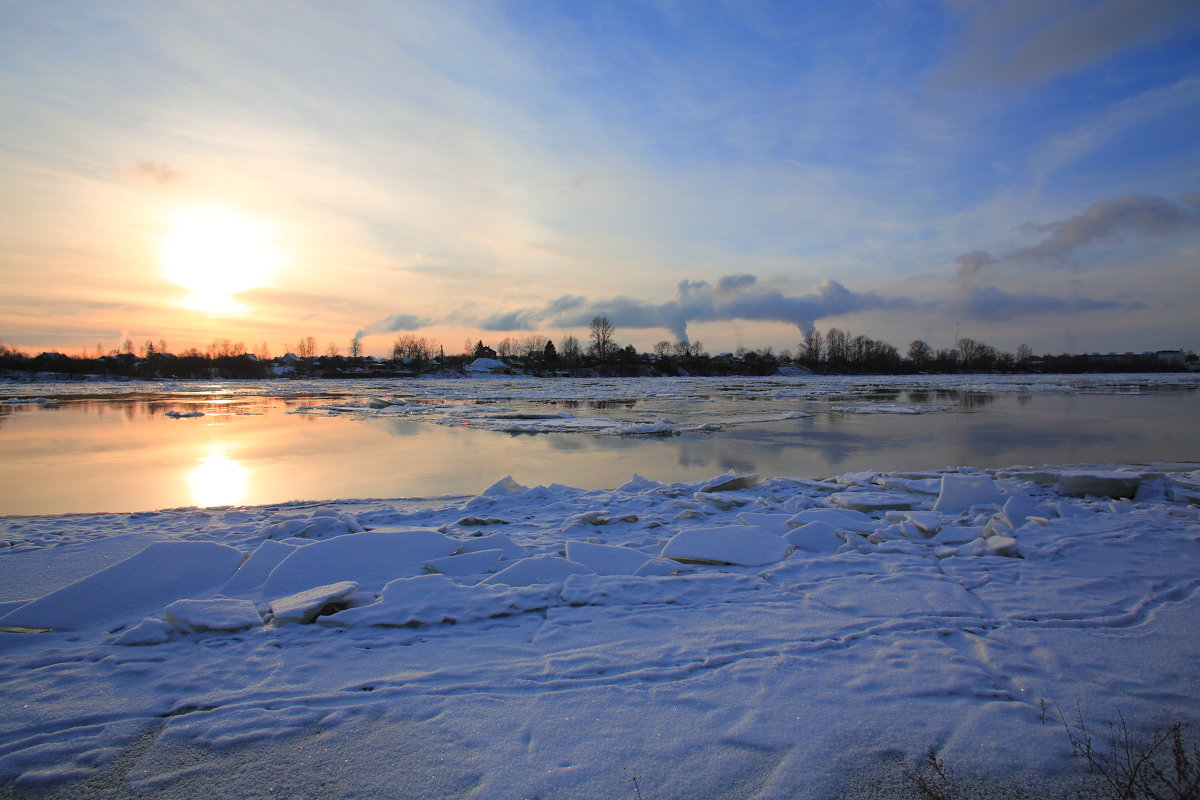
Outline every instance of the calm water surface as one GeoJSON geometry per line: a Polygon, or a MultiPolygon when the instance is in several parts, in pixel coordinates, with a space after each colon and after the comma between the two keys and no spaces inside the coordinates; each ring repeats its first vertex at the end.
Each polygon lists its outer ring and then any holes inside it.
{"type": "Polygon", "coordinates": [[[46,514],[377,497],[417,497],[473,494],[507,474],[527,485],[557,483],[588,488],[612,488],[637,473],[662,482],[703,480],[728,470],[775,476],[822,477],[862,470],[920,470],[962,465],[985,467],[1052,464],[1200,460],[1200,395],[1194,390],[1162,389],[1135,395],[1075,393],[973,393],[908,390],[859,394],[850,399],[857,408],[896,405],[945,409],[926,414],[851,414],[835,409],[848,398],[722,394],[707,397],[582,400],[525,399],[505,403],[513,408],[637,420],[662,414],[676,420],[718,421],[802,410],[812,417],[730,426],[718,431],[661,437],[614,437],[580,433],[508,434],[417,419],[380,419],[288,413],[329,399],[238,394],[70,398],[46,404],[0,406],[0,514],[46,514]],[[198,418],[168,418],[171,411],[204,411],[198,418]]]}

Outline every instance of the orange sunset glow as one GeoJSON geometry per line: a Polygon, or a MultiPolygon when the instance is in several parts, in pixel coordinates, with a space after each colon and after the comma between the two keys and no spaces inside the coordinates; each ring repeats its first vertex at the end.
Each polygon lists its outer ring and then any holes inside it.
{"type": "Polygon", "coordinates": [[[185,307],[210,314],[234,314],[246,311],[246,306],[236,299],[236,295],[249,289],[270,285],[282,265],[283,255],[268,224],[233,210],[217,207],[198,207],[176,212],[163,236],[159,250],[159,261],[165,277],[189,293],[178,302],[185,307]]]}
{"type": "Polygon", "coordinates": [[[175,355],[226,340],[279,356],[311,337],[320,348],[389,358],[398,339],[418,337],[450,355],[522,338],[587,339],[591,319],[609,318],[623,349],[702,341],[707,352],[796,351],[813,328],[850,330],[904,348],[918,339],[939,350],[966,336],[1011,352],[1026,343],[1037,352],[1142,351],[1186,347],[1199,331],[1190,298],[1200,293],[1200,185],[1194,7],[1172,0],[1143,7],[1133,2],[844,4],[738,3],[326,3],[132,2],[68,4],[0,1],[0,220],[0,343],[27,353],[102,354],[163,343],[175,355]]]}

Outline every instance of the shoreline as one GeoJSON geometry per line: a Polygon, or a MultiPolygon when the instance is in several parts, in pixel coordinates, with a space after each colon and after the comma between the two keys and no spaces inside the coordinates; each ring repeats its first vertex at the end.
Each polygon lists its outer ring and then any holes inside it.
{"type": "Polygon", "coordinates": [[[718,474],[707,481],[666,484],[638,477],[613,490],[521,486],[508,478],[471,497],[338,502],[5,520],[3,627],[56,628],[47,633],[0,633],[0,682],[14,704],[0,723],[0,790],[10,795],[121,798],[168,790],[173,796],[309,797],[358,794],[480,798],[633,796],[629,774],[649,797],[866,797],[904,783],[931,746],[962,779],[974,776],[993,792],[995,775],[1075,777],[1078,769],[1062,730],[1044,723],[1046,701],[1099,726],[1119,710],[1140,735],[1175,720],[1200,721],[1200,691],[1191,669],[1200,653],[1200,464],[1178,472],[1110,464],[1086,468],[952,469],[902,476],[855,472],[821,480],[718,474]],[[89,687],[86,711],[73,699],[89,687]]]}

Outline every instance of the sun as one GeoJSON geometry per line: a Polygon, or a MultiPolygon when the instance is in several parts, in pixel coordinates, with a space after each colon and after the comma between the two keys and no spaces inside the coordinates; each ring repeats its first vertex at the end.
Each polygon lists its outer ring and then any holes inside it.
{"type": "Polygon", "coordinates": [[[207,456],[196,459],[200,463],[188,473],[188,481],[196,504],[203,507],[214,506],[234,505],[242,503],[248,491],[250,471],[235,460],[226,455],[221,445],[214,445],[209,447],[207,456]]]}
{"type": "Polygon", "coordinates": [[[185,209],[173,215],[161,240],[158,253],[160,266],[167,279],[187,290],[188,294],[180,303],[186,307],[214,314],[239,313],[247,308],[234,297],[240,292],[271,284],[282,262],[282,252],[275,240],[275,231],[270,224],[229,208],[208,206],[185,209]]]}

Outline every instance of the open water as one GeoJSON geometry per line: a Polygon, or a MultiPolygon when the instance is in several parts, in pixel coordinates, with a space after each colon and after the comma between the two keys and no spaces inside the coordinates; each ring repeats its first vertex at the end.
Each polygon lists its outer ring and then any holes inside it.
{"type": "Polygon", "coordinates": [[[916,471],[966,465],[983,468],[1022,465],[1200,461],[1200,394],[1195,377],[1125,376],[1100,380],[1043,377],[992,384],[955,377],[916,379],[633,379],[606,381],[509,379],[406,382],[146,384],[5,384],[0,393],[0,490],[0,514],[52,514],[362,498],[472,495],[507,474],[525,485],[558,483],[585,488],[613,488],[637,474],[662,482],[703,480],[728,471],[817,478],[858,471],[916,471]],[[512,428],[536,431],[565,419],[635,424],[667,421],[667,434],[615,435],[605,430],[513,433],[512,428]],[[412,414],[361,408],[366,399],[381,396],[408,400],[412,414]]]}

